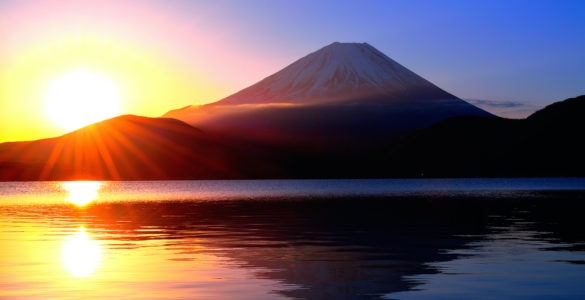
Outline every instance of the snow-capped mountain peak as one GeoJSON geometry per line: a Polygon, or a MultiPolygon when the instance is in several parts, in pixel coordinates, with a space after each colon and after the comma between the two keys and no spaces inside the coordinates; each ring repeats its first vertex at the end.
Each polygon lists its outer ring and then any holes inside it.
{"type": "Polygon", "coordinates": [[[289,103],[301,103],[325,100],[348,100],[368,98],[401,99],[435,99],[456,98],[391,59],[367,43],[343,43],[335,42],[298,60],[276,73],[249,87],[213,104],[289,103]]]}

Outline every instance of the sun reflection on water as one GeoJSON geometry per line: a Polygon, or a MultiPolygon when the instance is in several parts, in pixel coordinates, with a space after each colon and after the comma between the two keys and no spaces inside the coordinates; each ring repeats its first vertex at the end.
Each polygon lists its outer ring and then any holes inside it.
{"type": "Polygon", "coordinates": [[[98,195],[98,190],[103,184],[103,182],[95,181],[70,181],[64,183],[64,188],[69,192],[69,196],[65,200],[66,202],[70,202],[76,205],[81,206],[85,205],[96,199],[98,195]]]}
{"type": "Polygon", "coordinates": [[[101,249],[98,242],[90,238],[84,227],[80,227],[76,233],[68,237],[63,246],[63,261],[64,267],[72,276],[81,278],[86,277],[92,274],[98,266],[101,256],[101,249]]]}

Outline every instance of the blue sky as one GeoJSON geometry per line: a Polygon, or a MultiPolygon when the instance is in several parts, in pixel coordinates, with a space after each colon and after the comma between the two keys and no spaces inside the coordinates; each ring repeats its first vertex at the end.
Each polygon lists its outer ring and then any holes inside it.
{"type": "MultiPolygon", "coordinates": [[[[140,86],[155,86],[158,81],[160,93],[171,96],[167,103],[149,112],[129,108],[128,113],[159,115],[169,110],[191,104],[217,101],[270,75],[296,60],[333,42],[367,42],[411,70],[460,98],[474,100],[477,105],[510,112],[508,116],[521,116],[550,103],[585,93],[585,1],[348,1],[293,1],[251,0],[247,1],[141,0],[94,0],[79,1],[57,0],[31,1],[0,0],[0,68],[8,68],[15,57],[36,48],[49,53],[59,37],[82,37],[69,43],[81,49],[90,36],[96,49],[111,41],[116,41],[116,47],[109,47],[110,53],[99,54],[95,49],[93,56],[116,57],[124,62],[139,61],[143,56],[169,68],[167,81],[174,80],[175,85],[154,79],[140,86]]],[[[150,97],[159,96],[153,92],[144,92],[150,97]]]]}
{"type": "Polygon", "coordinates": [[[188,1],[174,3],[174,8],[185,14],[202,18],[205,25],[219,28],[237,42],[240,51],[256,52],[260,55],[271,57],[276,70],[285,64],[334,41],[351,42],[368,42],[395,60],[448,91],[462,98],[528,102],[540,106],[555,101],[585,93],[585,1],[220,1],[214,5],[188,1]]]}

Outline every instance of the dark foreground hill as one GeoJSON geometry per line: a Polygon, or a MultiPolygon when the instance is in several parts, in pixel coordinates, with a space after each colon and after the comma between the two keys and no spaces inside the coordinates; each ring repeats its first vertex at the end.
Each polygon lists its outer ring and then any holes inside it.
{"type": "Polygon", "coordinates": [[[240,154],[254,152],[249,150],[241,151],[230,146],[222,141],[178,120],[159,118],[150,118],[126,115],[99,122],[59,137],[28,142],[0,143],[0,180],[44,180],[97,179],[122,180],[153,179],[176,179],[187,178],[196,179],[241,178],[254,175],[255,170],[262,171],[262,163],[240,154]],[[244,167],[247,163],[255,167],[244,167]]]}
{"type": "Polygon", "coordinates": [[[417,131],[392,142],[379,150],[376,156],[383,157],[383,163],[388,169],[386,175],[415,177],[422,176],[440,177],[483,176],[585,176],[585,146],[582,135],[585,125],[585,95],[552,104],[534,113],[526,119],[517,120],[489,117],[456,117],[445,120],[427,128],[417,131]]]}
{"type": "MultiPolygon", "coordinates": [[[[585,147],[581,137],[585,123],[585,95],[550,105],[523,120],[471,116],[449,118],[424,129],[413,132],[375,148],[338,147],[325,152],[304,147],[289,147],[285,145],[254,144],[240,140],[232,140],[201,131],[183,122],[172,119],[123,116],[100,122],[56,138],[33,141],[0,144],[0,180],[70,180],[91,179],[114,180],[177,179],[338,178],[413,177],[536,176],[585,176],[585,147]]],[[[354,138],[350,143],[361,144],[360,138],[354,138]]]]}
{"type": "MultiPolygon", "coordinates": [[[[393,140],[388,140],[384,146],[359,150],[361,139],[354,136],[350,142],[358,146],[339,147],[330,152],[309,151],[305,149],[285,147],[278,148],[265,158],[286,172],[287,178],[373,178],[396,177],[461,177],[578,176],[585,176],[585,147],[580,134],[585,128],[585,95],[552,104],[523,120],[508,119],[496,117],[466,116],[448,118],[429,127],[412,132],[393,140]]],[[[369,132],[362,132],[367,140],[369,132]]]]}

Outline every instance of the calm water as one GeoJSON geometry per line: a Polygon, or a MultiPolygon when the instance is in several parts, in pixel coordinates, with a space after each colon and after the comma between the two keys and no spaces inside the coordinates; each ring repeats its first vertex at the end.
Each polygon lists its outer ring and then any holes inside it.
{"type": "Polygon", "coordinates": [[[0,183],[0,298],[138,298],[259,299],[297,298],[323,299],[384,298],[388,299],[519,298],[585,298],[585,219],[583,215],[585,196],[585,178],[544,179],[362,180],[171,181],[129,182],[34,182],[0,183]]]}

